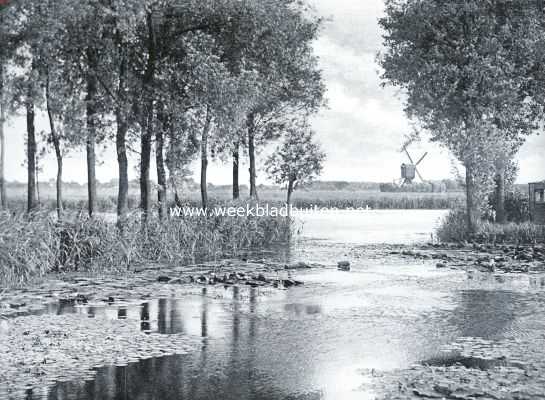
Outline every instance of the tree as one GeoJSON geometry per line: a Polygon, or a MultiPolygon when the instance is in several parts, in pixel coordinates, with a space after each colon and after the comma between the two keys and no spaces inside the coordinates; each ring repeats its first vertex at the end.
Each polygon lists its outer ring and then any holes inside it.
{"type": "Polygon", "coordinates": [[[406,89],[406,113],[430,132],[432,138],[450,150],[466,169],[467,227],[473,233],[480,210],[480,205],[485,203],[494,176],[491,167],[499,154],[512,156],[512,147],[534,129],[539,108],[531,97],[531,72],[535,62],[536,39],[539,35],[539,25],[535,20],[536,9],[533,0],[514,2],[504,0],[452,2],[444,0],[387,0],[386,5],[386,17],[379,21],[385,31],[384,42],[385,51],[380,57],[385,82],[406,89]]]}
{"type": "Polygon", "coordinates": [[[266,161],[266,171],[270,179],[279,184],[287,186],[287,197],[286,204],[290,207],[292,193],[300,186],[309,183],[320,174],[326,156],[318,144],[314,142],[314,133],[310,128],[307,122],[301,122],[289,127],[284,134],[284,140],[282,144],[276,148],[274,152],[266,161]]]}
{"type": "Polygon", "coordinates": [[[62,219],[63,209],[63,156],[72,148],[78,146],[82,143],[80,132],[84,131],[84,123],[83,118],[85,105],[80,96],[79,86],[72,65],[68,62],[71,44],[66,33],[67,28],[66,23],[74,12],[70,5],[58,0],[54,2],[50,0],[34,14],[34,23],[48,28],[39,32],[43,44],[36,49],[35,62],[39,79],[45,100],[45,110],[49,123],[49,131],[44,136],[45,142],[53,148],[57,163],[56,194],[56,206],[58,218],[62,219]]]}
{"type": "Polygon", "coordinates": [[[5,140],[4,125],[6,121],[7,115],[8,100],[6,79],[7,75],[7,66],[13,54],[14,47],[16,47],[16,36],[13,31],[12,15],[7,15],[6,5],[0,5],[0,41],[2,45],[0,48],[0,209],[7,209],[7,202],[5,176],[4,172],[5,164],[6,141],[5,140]]]}
{"type": "MultiPolygon", "coordinates": [[[[238,180],[238,163],[236,150],[239,144],[245,144],[248,152],[250,179],[250,196],[257,199],[256,173],[256,154],[260,146],[269,141],[279,137],[284,125],[289,122],[291,115],[304,112],[313,113],[323,104],[324,86],[312,45],[317,36],[322,23],[304,3],[296,0],[279,1],[275,0],[265,0],[258,2],[239,2],[240,14],[250,16],[251,20],[240,33],[228,36],[229,69],[236,73],[240,68],[257,73],[253,90],[249,92],[248,98],[250,103],[246,113],[246,122],[242,129],[243,136],[237,135],[229,148],[233,153],[233,174],[235,186],[238,180]]],[[[234,188],[234,195],[238,191],[234,188]]]]}

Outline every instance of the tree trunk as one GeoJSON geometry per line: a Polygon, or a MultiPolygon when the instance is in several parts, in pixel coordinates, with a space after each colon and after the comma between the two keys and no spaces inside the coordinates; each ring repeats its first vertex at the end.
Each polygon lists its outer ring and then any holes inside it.
{"type": "Polygon", "coordinates": [[[141,204],[140,206],[143,213],[144,220],[147,219],[150,209],[150,171],[151,149],[153,133],[153,105],[151,100],[148,104],[146,128],[141,137],[141,149],[140,172],[140,184],[141,204]]]}
{"type": "MultiPolygon", "coordinates": [[[[51,137],[55,151],[55,156],[57,160],[57,216],[61,221],[63,212],[62,197],[62,163],[63,165],[61,146],[59,137],[55,128],[55,122],[53,119],[53,114],[50,107],[49,100],[49,92],[46,97],[47,97],[47,115],[49,119],[49,125],[51,132],[51,137]]],[[[48,92],[50,90],[46,89],[48,92]]]]}
{"type": "Polygon", "coordinates": [[[158,190],[158,209],[159,217],[161,220],[167,215],[166,210],[167,201],[166,190],[167,185],[166,180],[166,174],[164,160],[164,134],[162,129],[158,129],[156,133],[156,166],[157,170],[158,190]]]}
{"type": "Polygon", "coordinates": [[[250,190],[250,198],[257,200],[258,196],[256,184],[256,174],[255,151],[255,146],[254,127],[253,116],[249,116],[247,124],[248,130],[248,150],[249,158],[250,190]]]}
{"type": "Polygon", "coordinates": [[[55,125],[53,113],[51,109],[50,98],[49,78],[49,74],[47,75],[46,90],[46,106],[50,127],[50,133],[55,152],[57,163],[56,195],[56,206],[58,219],[61,220],[63,212],[63,202],[62,189],[63,185],[62,181],[63,167],[63,158],[60,143],[60,138],[56,130],[55,125]]]}
{"type": "Polygon", "coordinates": [[[40,170],[39,163],[39,158],[37,154],[36,157],[35,173],[36,191],[37,207],[41,206],[40,186],[39,175],[40,170]]]}
{"type": "Polygon", "coordinates": [[[88,73],[87,78],[86,120],[87,124],[86,151],[87,164],[88,208],[88,213],[91,218],[94,214],[96,201],[96,156],[95,152],[97,108],[96,106],[97,98],[97,80],[95,75],[96,67],[96,61],[94,51],[88,48],[87,53],[90,73],[88,73]]]}
{"type": "Polygon", "coordinates": [[[499,167],[495,179],[496,183],[495,194],[496,222],[500,224],[506,224],[505,199],[505,168],[499,167]]]}
{"type": "Polygon", "coordinates": [[[238,141],[235,145],[235,148],[233,152],[233,181],[232,185],[233,195],[233,200],[238,200],[240,196],[239,179],[239,145],[238,141]]]}
{"type": "Polygon", "coordinates": [[[124,57],[120,63],[119,74],[119,83],[117,96],[116,117],[116,149],[118,165],[118,185],[117,208],[117,224],[119,228],[122,228],[128,212],[128,163],[126,143],[126,138],[128,127],[127,114],[126,83],[126,61],[124,57]]]}
{"type": "Polygon", "coordinates": [[[287,199],[286,203],[288,210],[288,216],[291,216],[290,210],[291,200],[292,195],[294,188],[294,183],[295,181],[291,176],[288,182],[287,195],[287,199]]]}
{"type": "Polygon", "coordinates": [[[477,213],[475,201],[475,187],[472,167],[466,165],[466,201],[467,223],[467,230],[470,235],[474,234],[476,227],[477,213]]]}
{"type": "Polygon", "coordinates": [[[148,54],[148,58],[145,72],[143,80],[144,86],[144,92],[146,96],[145,124],[145,129],[141,138],[140,184],[141,200],[141,207],[143,214],[144,220],[146,220],[150,210],[150,170],[151,146],[154,130],[154,100],[153,87],[155,74],[156,52],[155,38],[152,14],[151,11],[147,13],[146,19],[148,34],[147,40],[148,54]]]}
{"type": "Polygon", "coordinates": [[[4,125],[6,117],[4,100],[4,67],[2,62],[0,59],[0,209],[7,209],[7,200],[6,191],[4,169],[5,171],[5,146],[4,125]]]}
{"type": "Polygon", "coordinates": [[[118,166],[118,185],[117,208],[117,220],[118,226],[122,226],[123,222],[127,216],[128,208],[128,162],[126,144],[127,124],[126,115],[120,115],[124,112],[118,112],[117,120],[116,141],[116,147],[118,166]]]}
{"type": "Polygon", "coordinates": [[[176,206],[180,206],[181,204],[181,199],[179,195],[178,189],[176,184],[174,183],[173,187],[174,191],[174,199],[176,206]]]}
{"type": "Polygon", "coordinates": [[[27,211],[30,212],[34,210],[37,204],[36,197],[36,153],[37,149],[35,133],[35,117],[33,95],[31,85],[29,85],[26,102],[26,114],[27,136],[27,170],[28,174],[27,195],[27,211]]]}
{"type": "Polygon", "coordinates": [[[202,208],[206,209],[208,205],[207,186],[207,172],[208,160],[207,156],[208,150],[208,135],[210,130],[211,118],[210,112],[207,107],[206,118],[205,123],[203,128],[201,140],[201,173],[200,184],[201,194],[202,208]]]}

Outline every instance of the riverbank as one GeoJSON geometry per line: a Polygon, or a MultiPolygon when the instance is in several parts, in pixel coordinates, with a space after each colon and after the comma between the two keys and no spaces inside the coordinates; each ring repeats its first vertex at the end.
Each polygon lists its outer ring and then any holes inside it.
{"type": "Polygon", "coordinates": [[[545,245],[493,244],[469,244],[454,243],[450,244],[431,244],[390,251],[390,254],[422,260],[435,260],[437,268],[455,268],[467,271],[514,273],[518,272],[529,273],[545,272],[545,245]]]}

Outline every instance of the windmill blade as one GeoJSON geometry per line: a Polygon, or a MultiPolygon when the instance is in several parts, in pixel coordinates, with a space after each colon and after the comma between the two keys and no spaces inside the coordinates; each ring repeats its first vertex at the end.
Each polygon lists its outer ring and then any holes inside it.
{"type": "Polygon", "coordinates": [[[423,178],[418,169],[415,166],[415,171],[421,181],[424,183],[426,182],[423,178]]]}
{"type": "Polygon", "coordinates": [[[404,150],[409,159],[412,165],[413,164],[414,166],[414,162],[407,149],[406,148],[402,149],[404,150]]]}
{"type": "Polygon", "coordinates": [[[427,152],[416,162],[415,166],[418,166],[428,154],[428,152],[427,152]]]}

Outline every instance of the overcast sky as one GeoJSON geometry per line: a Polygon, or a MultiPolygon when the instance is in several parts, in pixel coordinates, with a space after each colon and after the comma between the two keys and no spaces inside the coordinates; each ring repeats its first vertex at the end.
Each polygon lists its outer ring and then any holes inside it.
{"type": "MultiPolygon", "coordinates": [[[[407,160],[399,151],[405,133],[410,131],[399,94],[391,88],[381,89],[375,59],[381,44],[381,34],[377,21],[383,11],[383,0],[312,0],[319,12],[324,16],[330,18],[315,46],[316,52],[320,59],[327,87],[328,109],[322,111],[314,119],[313,125],[327,154],[327,159],[321,180],[373,181],[382,182],[399,178],[399,165],[407,160]]],[[[6,176],[8,180],[26,181],[26,172],[22,165],[24,160],[24,118],[12,118],[7,127],[6,176]]],[[[545,178],[545,135],[530,138],[519,154],[520,182],[540,180],[545,178]]],[[[448,152],[424,140],[420,145],[410,149],[415,158],[427,151],[429,155],[421,164],[421,172],[425,179],[440,179],[452,176],[452,162],[448,152]]],[[[85,156],[77,152],[65,161],[65,181],[86,182],[85,156]]],[[[105,181],[116,178],[117,168],[115,152],[110,148],[100,152],[101,163],[97,169],[98,180],[105,181]]],[[[208,180],[215,184],[227,184],[231,182],[231,170],[229,165],[211,162],[208,180]]],[[[50,155],[43,163],[44,170],[39,180],[52,178],[56,175],[54,156],[50,155]]],[[[247,166],[241,167],[241,183],[248,181],[247,166]]],[[[132,157],[131,179],[136,177],[136,158],[132,157]]],[[[265,174],[259,170],[258,183],[266,183],[265,174]]],[[[46,129],[45,121],[40,119],[37,130],[46,129]]],[[[196,165],[195,170],[197,177],[198,169],[196,165]]]]}

